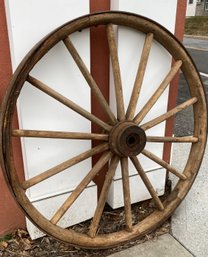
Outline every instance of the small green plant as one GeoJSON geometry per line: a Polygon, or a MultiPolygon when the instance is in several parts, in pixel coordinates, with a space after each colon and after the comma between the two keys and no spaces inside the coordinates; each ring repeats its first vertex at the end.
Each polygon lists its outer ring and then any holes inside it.
{"type": "Polygon", "coordinates": [[[3,236],[5,237],[0,238],[0,242],[7,241],[11,240],[12,238],[12,234],[8,234],[8,235],[3,236]]]}

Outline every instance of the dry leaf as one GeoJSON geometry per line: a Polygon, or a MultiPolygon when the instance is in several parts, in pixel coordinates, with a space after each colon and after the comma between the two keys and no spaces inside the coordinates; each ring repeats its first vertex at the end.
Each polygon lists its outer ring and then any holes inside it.
{"type": "Polygon", "coordinates": [[[8,243],[5,241],[1,241],[0,243],[0,247],[5,248],[9,247],[8,246],[8,243]]]}
{"type": "Polygon", "coordinates": [[[24,230],[20,229],[18,229],[17,232],[17,236],[21,238],[26,237],[28,234],[28,232],[24,230]]]}
{"type": "Polygon", "coordinates": [[[24,250],[28,250],[32,248],[31,241],[28,239],[22,239],[22,243],[23,243],[24,250]]]}

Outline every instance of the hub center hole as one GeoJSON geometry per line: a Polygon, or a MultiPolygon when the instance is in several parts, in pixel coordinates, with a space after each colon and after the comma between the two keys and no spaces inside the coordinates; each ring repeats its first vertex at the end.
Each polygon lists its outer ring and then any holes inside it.
{"type": "Polygon", "coordinates": [[[134,137],[132,136],[131,135],[128,139],[128,144],[131,145],[135,144],[135,140],[136,141],[134,137]]]}
{"type": "Polygon", "coordinates": [[[135,134],[131,134],[133,135],[129,135],[127,138],[127,142],[126,142],[128,146],[129,147],[133,147],[137,144],[139,143],[139,135],[135,134]]]}

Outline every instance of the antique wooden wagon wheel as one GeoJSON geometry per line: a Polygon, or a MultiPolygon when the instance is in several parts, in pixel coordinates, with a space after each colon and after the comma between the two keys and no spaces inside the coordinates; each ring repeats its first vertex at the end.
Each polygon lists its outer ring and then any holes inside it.
{"type": "Polygon", "coordinates": [[[118,12],[107,12],[84,16],[70,22],[55,30],[32,49],[19,66],[14,75],[5,97],[1,115],[1,162],[6,177],[15,198],[31,221],[42,230],[60,240],[88,248],[105,248],[114,246],[149,232],[161,224],[170,216],[186,195],[192,185],[201,163],[206,143],[206,131],[207,119],[205,95],[200,77],[192,61],[184,48],[173,35],[156,23],[146,18],[134,14],[118,12]],[[13,130],[12,123],[17,100],[25,81],[81,115],[102,128],[105,132],[101,134],[90,133],[25,130],[13,130]],[[63,42],[79,68],[109,119],[108,124],[43,83],[30,75],[32,69],[46,53],[60,41],[63,42]],[[12,143],[12,137],[35,137],[98,140],[104,141],[97,146],[57,166],[23,182],[19,180],[14,162],[12,143]],[[110,55],[113,69],[117,110],[117,118],[112,112],[109,106],[71,41],[70,36],[73,32],[100,25],[105,25],[109,44],[110,55]],[[25,190],[75,164],[98,153],[102,153],[99,160],[49,221],[32,205],[26,195],[25,190]],[[123,96],[115,36],[113,25],[124,26],[134,29],[145,34],[146,36],[142,54],[130,101],[126,111],[124,107],[123,96]],[[93,219],[87,233],[81,233],[68,229],[61,228],[57,223],[71,206],[84,189],[107,162],[109,162],[109,168],[93,219]],[[134,112],[138,101],[149,53],[153,40],[158,43],[168,51],[174,60],[174,64],[165,78],[143,107],[138,114],[134,112]],[[119,161],[121,163],[124,194],[126,228],[124,230],[108,234],[101,234],[97,231],[110,185],[119,161]],[[132,161],[134,165],[155,203],[155,211],[138,224],[132,224],[128,169],[128,161],[132,161]],[[154,119],[144,123],[144,118],[176,75],[180,69],[184,75],[190,88],[190,99],[154,119]],[[161,137],[157,136],[151,137],[147,136],[147,130],[168,119],[189,106],[193,106],[194,120],[194,132],[192,136],[186,137],[161,137]],[[165,168],[179,178],[178,183],[164,202],[161,201],[145,173],[137,157],[140,153],[165,168]],[[189,142],[192,147],[184,170],[180,172],[172,166],[145,149],[146,142],[189,142]]]}

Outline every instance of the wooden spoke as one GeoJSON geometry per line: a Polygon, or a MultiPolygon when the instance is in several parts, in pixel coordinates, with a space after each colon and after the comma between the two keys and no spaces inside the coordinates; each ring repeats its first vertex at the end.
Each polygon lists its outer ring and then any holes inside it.
{"type": "Polygon", "coordinates": [[[154,34],[150,33],[146,35],[146,39],[145,40],[141,57],[135,81],[132,93],[127,111],[126,115],[126,119],[128,120],[132,120],[134,117],[135,112],[137,103],[139,96],[141,88],[143,81],[146,68],[150,51],[152,44],[153,39],[153,35],[154,34]]]}
{"type": "Polygon", "coordinates": [[[76,104],[56,91],[52,89],[40,81],[35,78],[28,76],[27,81],[37,88],[39,89],[48,95],[52,97],[63,104],[81,115],[91,121],[95,123],[101,127],[108,131],[111,129],[111,126],[110,126],[92,114],[76,104]]]}
{"type": "Polygon", "coordinates": [[[48,178],[53,176],[58,173],[90,157],[94,155],[102,152],[108,150],[109,147],[107,143],[106,143],[99,145],[91,149],[72,158],[40,174],[36,176],[25,181],[21,184],[22,188],[26,190],[27,189],[48,178]]]}
{"type": "Polygon", "coordinates": [[[142,154],[143,154],[147,157],[160,165],[172,173],[176,176],[183,180],[185,180],[188,178],[183,174],[182,174],[173,167],[163,160],[158,157],[152,153],[144,149],[142,152],[142,154]]]}
{"type": "Polygon", "coordinates": [[[126,227],[127,231],[132,231],[132,222],[131,205],[130,187],[129,184],[129,175],[128,162],[128,158],[121,158],[121,167],[122,175],[123,189],[124,207],[125,213],[126,227]]]}
{"type": "Polygon", "coordinates": [[[125,119],[124,101],[123,97],[122,86],[120,70],[118,56],[117,48],[116,43],[115,33],[112,24],[108,24],[107,27],[107,34],[108,42],[110,53],[112,65],[113,72],[114,78],[115,91],[117,107],[117,117],[119,121],[121,121],[125,119]]]}
{"type": "Polygon", "coordinates": [[[69,38],[65,38],[63,41],[66,47],[70,53],[80,70],[93,92],[96,96],[99,101],[100,105],[101,105],[108,116],[112,124],[114,124],[116,123],[116,119],[109,106],[107,102],[99,88],[89,71],[73,44],[69,38]]]}
{"type": "Polygon", "coordinates": [[[106,201],[106,200],[110,186],[112,182],[113,178],[115,174],[116,169],[118,165],[119,159],[119,157],[115,156],[114,156],[111,163],[108,171],[106,175],[105,179],[99,199],[95,213],[91,224],[89,228],[89,232],[88,233],[90,237],[95,237],[97,230],[102,214],[106,201]]]}
{"type": "Polygon", "coordinates": [[[134,119],[134,121],[138,124],[140,123],[151,109],[156,102],[162,94],[167,87],[178,72],[182,64],[182,62],[180,59],[178,62],[177,60],[167,75],[158,88],[154,93],[152,96],[144,106],[141,110],[136,116],[134,119]]]}
{"type": "Polygon", "coordinates": [[[131,159],[137,171],[144,183],[149,192],[153,199],[155,203],[159,210],[163,211],[164,209],[164,207],[153,187],[149,179],[145,173],[145,172],[142,167],[137,157],[131,157],[131,159]]]}
{"type": "Polygon", "coordinates": [[[194,143],[198,142],[198,138],[196,137],[191,136],[183,137],[162,137],[152,136],[148,136],[146,138],[148,143],[149,142],[160,142],[158,143],[167,142],[184,143],[194,143]]]}
{"type": "Polygon", "coordinates": [[[108,141],[108,135],[104,134],[86,133],[76,132],[72,132],[54,131],[49,131],[31,130],[13,130],[12,132],[12,136],[17,137],[28,137],[43,138],[47,138],[66,139],[81,139],[85,140],[86,139],[95,140],[99,140],[108,141]]]}
{"type": "Polygon", "coordinates": [[[171,110],[164,114],[144,124],[140,127],[144,130],[147,130],[155,126],[164,121],[173,116],[177,113],[185,109],[191,105],[192,105],[197,102],[197,98],[195,96],[187,101],[177,106],[171,110]]]}
{"type": "Polygon", "coordinates": [[[92,180],[95,176],[105,164],[109,161],[112,156],[112,154],[109,150],[108,152],[105,152],[91,170],[84,178],[76,188],[70,195],[63,204],[54,215],[51,220],[52,225],[53,224],[57,224],[57,223],[70,207],[78,197],[92,180]]]}

